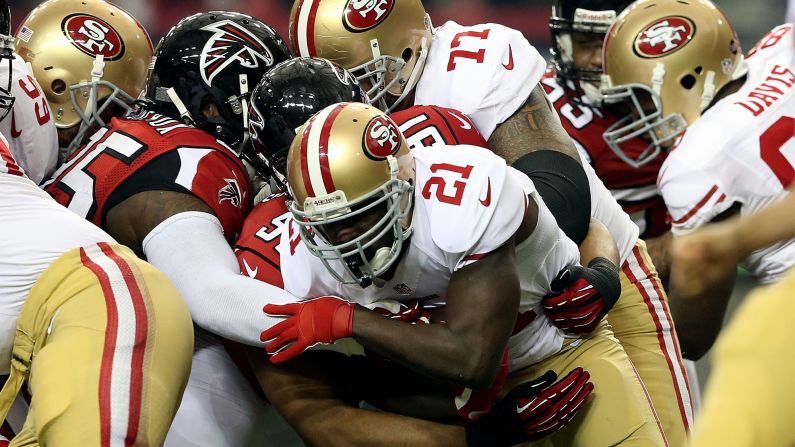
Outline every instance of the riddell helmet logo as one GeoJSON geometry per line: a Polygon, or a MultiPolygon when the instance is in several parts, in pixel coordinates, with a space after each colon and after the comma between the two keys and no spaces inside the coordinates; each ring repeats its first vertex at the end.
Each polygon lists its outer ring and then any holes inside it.
{"type": "Polygon", "coordinates": [[[239,67],[249,69],[258,68],[262,62],[266,67],[273,65],[274,61],[273,55],[261,40],[248,30],[231,20],[224,20],[202,27],[202,30],[214,33],[205,43],[200,59],[201,74],[205,83],[211,86],[215,77],[229,66],[236,63],[239,67]]]}
{"type": "Polygon", "coordinates": [[[370,120],[366,128],[364,135],[363,147],[365,148],[365,155],[374,160],[383,160],[388,156],[393,155],[400,149],[400,134],[397,125],[390,119],[384,116],[376,116],[370,120]]]}
{"type": "Polygon", "coordinates": [[[634,49],[639,56],[646,58],[655,58],[665,56],[677,51],[687,45],[692,39],[695,34],[695,27],[692,21],[684,17],[678,16],[673,16],[660,19],[651,24],[642,30],[637,36],[634,43],[634,49]]]}
{"type": "Polygon", "coordinates": [[[348,0],[345,6],[343,20],[345,27],[352,32],[363,32],[373,28],[384,21],[394,7],[395,0],[348,0]]]}
{"type": "Polygon", "coordinates": [[[102,55],[104,59],[109,61],[116,60],[122,57],[124,52],[124,43],[117,31],[102,19],[86,14],[82,14],[78,13],[67,16],[62,22],[62,31],[64,34],[74,46],[87,55],[94,57],[98,55],[102,55]]]}

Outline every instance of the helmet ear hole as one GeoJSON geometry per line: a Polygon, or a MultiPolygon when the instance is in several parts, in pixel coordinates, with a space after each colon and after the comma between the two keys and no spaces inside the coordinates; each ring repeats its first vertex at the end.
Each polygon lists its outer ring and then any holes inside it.
{"type": "Polygon", "coordinates": [[[680,83],[685,89],[689,90],[693,88],[693,87],[696,83],[696,79],[693,75],[689,74],[684,76],[680,79],[680,83]]]}
{"type": "Polygon", "coordinates": [[[402,55],[401,56],[404,61],[407,62],[411,59],[413,55],[413,51],[412,48],[406,48],[402,53],[402,55]]]}
{"type": "Polygon", "coordinates": [[[64,93],[66,90],[66,82],[61,79],[57,79],[51,82],[51,89],[54,93],[59,95],[64,93]]]}

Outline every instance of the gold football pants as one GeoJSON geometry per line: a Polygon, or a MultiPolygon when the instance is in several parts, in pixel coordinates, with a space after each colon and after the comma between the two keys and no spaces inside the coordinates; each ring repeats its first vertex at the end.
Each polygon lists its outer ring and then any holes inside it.
{"type": "Polygon", "coordinates": [[[713,351],[711,376],[705,391],[702,412],[696,420],[691,442],[692,447],[724,447],[795,446],[795,380],[795,358],[792,354],[792,337],[795,326],[795,270],[791,270],[779,283],[758,289],[748,296],[718,339],[713,351]]]}
{"type": "Polygon", "coordinates": [[[122,246],[100,243],[73,250],[65,254],[45,270],[32,289],[19,316],[13,348],[11,376],[0,394],[0,415],[4,418],[23,381],[27,380],[32,398],[29,413],[22,430],[12,441],[12,446],[149,446],[162,445],[181,398],[190,370],[193,340],[192,324],[188,310],[177,290],[163,274],[122,246]]]}
{"type": "Polygon", "coordinates": [[[555,433],[536,443],[522,445],[568,447],[598,447],[621,446],[656,447],[665,445],[663,433],[643,385],[622,347],[610,330],[605,320],[584,339],[567,339],[561,351],[545,360],[509,374],[502,391],[507,392],[518,385],[535,379],[552,369],[561,379],[576,367],[582,367],[590,373],[594,389],[589,399],[570,423],[555,433]]]}
{"type": "Polygon", "coordinates": [[[667,297],[646,249],[645,243],[640,240],[627,261],[623,264],[620,276],[622,289],[620,298],[607,317],[610,326],[637,370],[648,391],[665,432],[668,443],[671,447],[682,447],[687,445],[687,437],[693,416],[689,386],[673,322],[668,308],[667,297]]]}

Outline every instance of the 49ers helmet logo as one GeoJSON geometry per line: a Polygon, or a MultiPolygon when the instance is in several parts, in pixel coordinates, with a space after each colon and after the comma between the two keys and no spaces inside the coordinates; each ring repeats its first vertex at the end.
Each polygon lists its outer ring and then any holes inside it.
{"type": "Polygon", "coordinates": [[[646,58],[655,58],[665,56],[679,50],[689,43],[695,34],[695,27],[692,21],[684,17],[678,16],[673,16],[660,19],[649,25],[640,32],[635,39],[634,46],[635,52],[640,56],[646,58]]]}
{"type": "Polygon", "coordinates": [[[401,144],[401,137],[397,125],[390,119],[384,116],[376,116],[370,120],[365,130],[363,137],[363,146],[367,157],[374,160],[383,160],[388,156],[393,155],[398,152],[401,144]]]}
{"type": "Polygon", "coordinates": [[[122,57],[124,53],[124,43],[119,34],[110,24],[99,18],[86,14],[79,13],[69,15],[61,22],[62,31],[69,41],[82,52],[93,57],[101,54],[105,60],[116,60],[122,57]]]}
{"type": "Polygon", "coordinates": [[[248,30],[235,22],[230,20],[223,20],[203,27],[200,29],[214,33],[205,43],[200,60],[201,75],[205,83],[211,86],[214,78],[226,68],[235,63],[244,68],[258,68],[260,63],[270,67],[274,62],[273,55],[261,40],[248,30]]]}
{"type": "Polygon", "coordinates": [[[354,32],[363,32],[373,28],[385,20],[393,8],[395,0],[348,0],[344,8],[343,23],[348,30],[354,32]]]}

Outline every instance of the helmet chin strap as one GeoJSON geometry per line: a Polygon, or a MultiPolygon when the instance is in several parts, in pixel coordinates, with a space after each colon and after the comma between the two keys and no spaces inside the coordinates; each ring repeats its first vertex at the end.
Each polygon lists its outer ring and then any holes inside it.
{"type": "Polygon", "coordinates": [[[387,113],[391,112],[396,107],[409,95],[414,88],[423,70],[428,53],[429,47],[426,36],[421,39],[420,53],[405,86],[402,91],[401,95],[387,108],[387,113]]]}
{"type": "Polygon", "coordinates": [[[701,98],[700,109],[702,111],[706,109],[710,104],[714,98],[716,91],[716,87],[714,82],[715,76],[715,72],[711,70],[707,71],[705,81],[701,98]]]}
{"type": "Polygon", "coordinates": [[[180,115],[183,120],[187,120],[191,123],[195,122],[192,116],[179,97],[173,87],[168,88],[164,91],[177,109],[180,115]]]}
{"type": "MultiPolygon", "coordinates": [[[[89,89],[89,95],[82,119],[78,130],[74,137],[70,142],[65,151],[59,151],[59,157],[62,157],[62,161],[69,157],[82,143],[83,138],[88,131],[91,118],[96,112],[95,107],[97,100],[97,84],[102,78],[104,74],[104,68],[105,64],[103,55],[96,55],[93,64],[91,74],[91,83],[89,89]]],[[[98,122],[102,125],[105,125],[99,116],[96,116],[98,122]]]]}
{"type": "Polygon", "coordinates": [[[247,132],[248,126],[248,106],[246,98],[249,90],[248,89],[247,74],[239,74],[239,82],[241,101],[243,120],[243,127],[247,132]]]}
{"type": "Polygon", "coordinates": [[[651,81],[653,91],[658,95],[660,95],[662,86],[664,81],[665,72],[665,68],[664,63],[658,62],[653,69],[651,81]]]}

